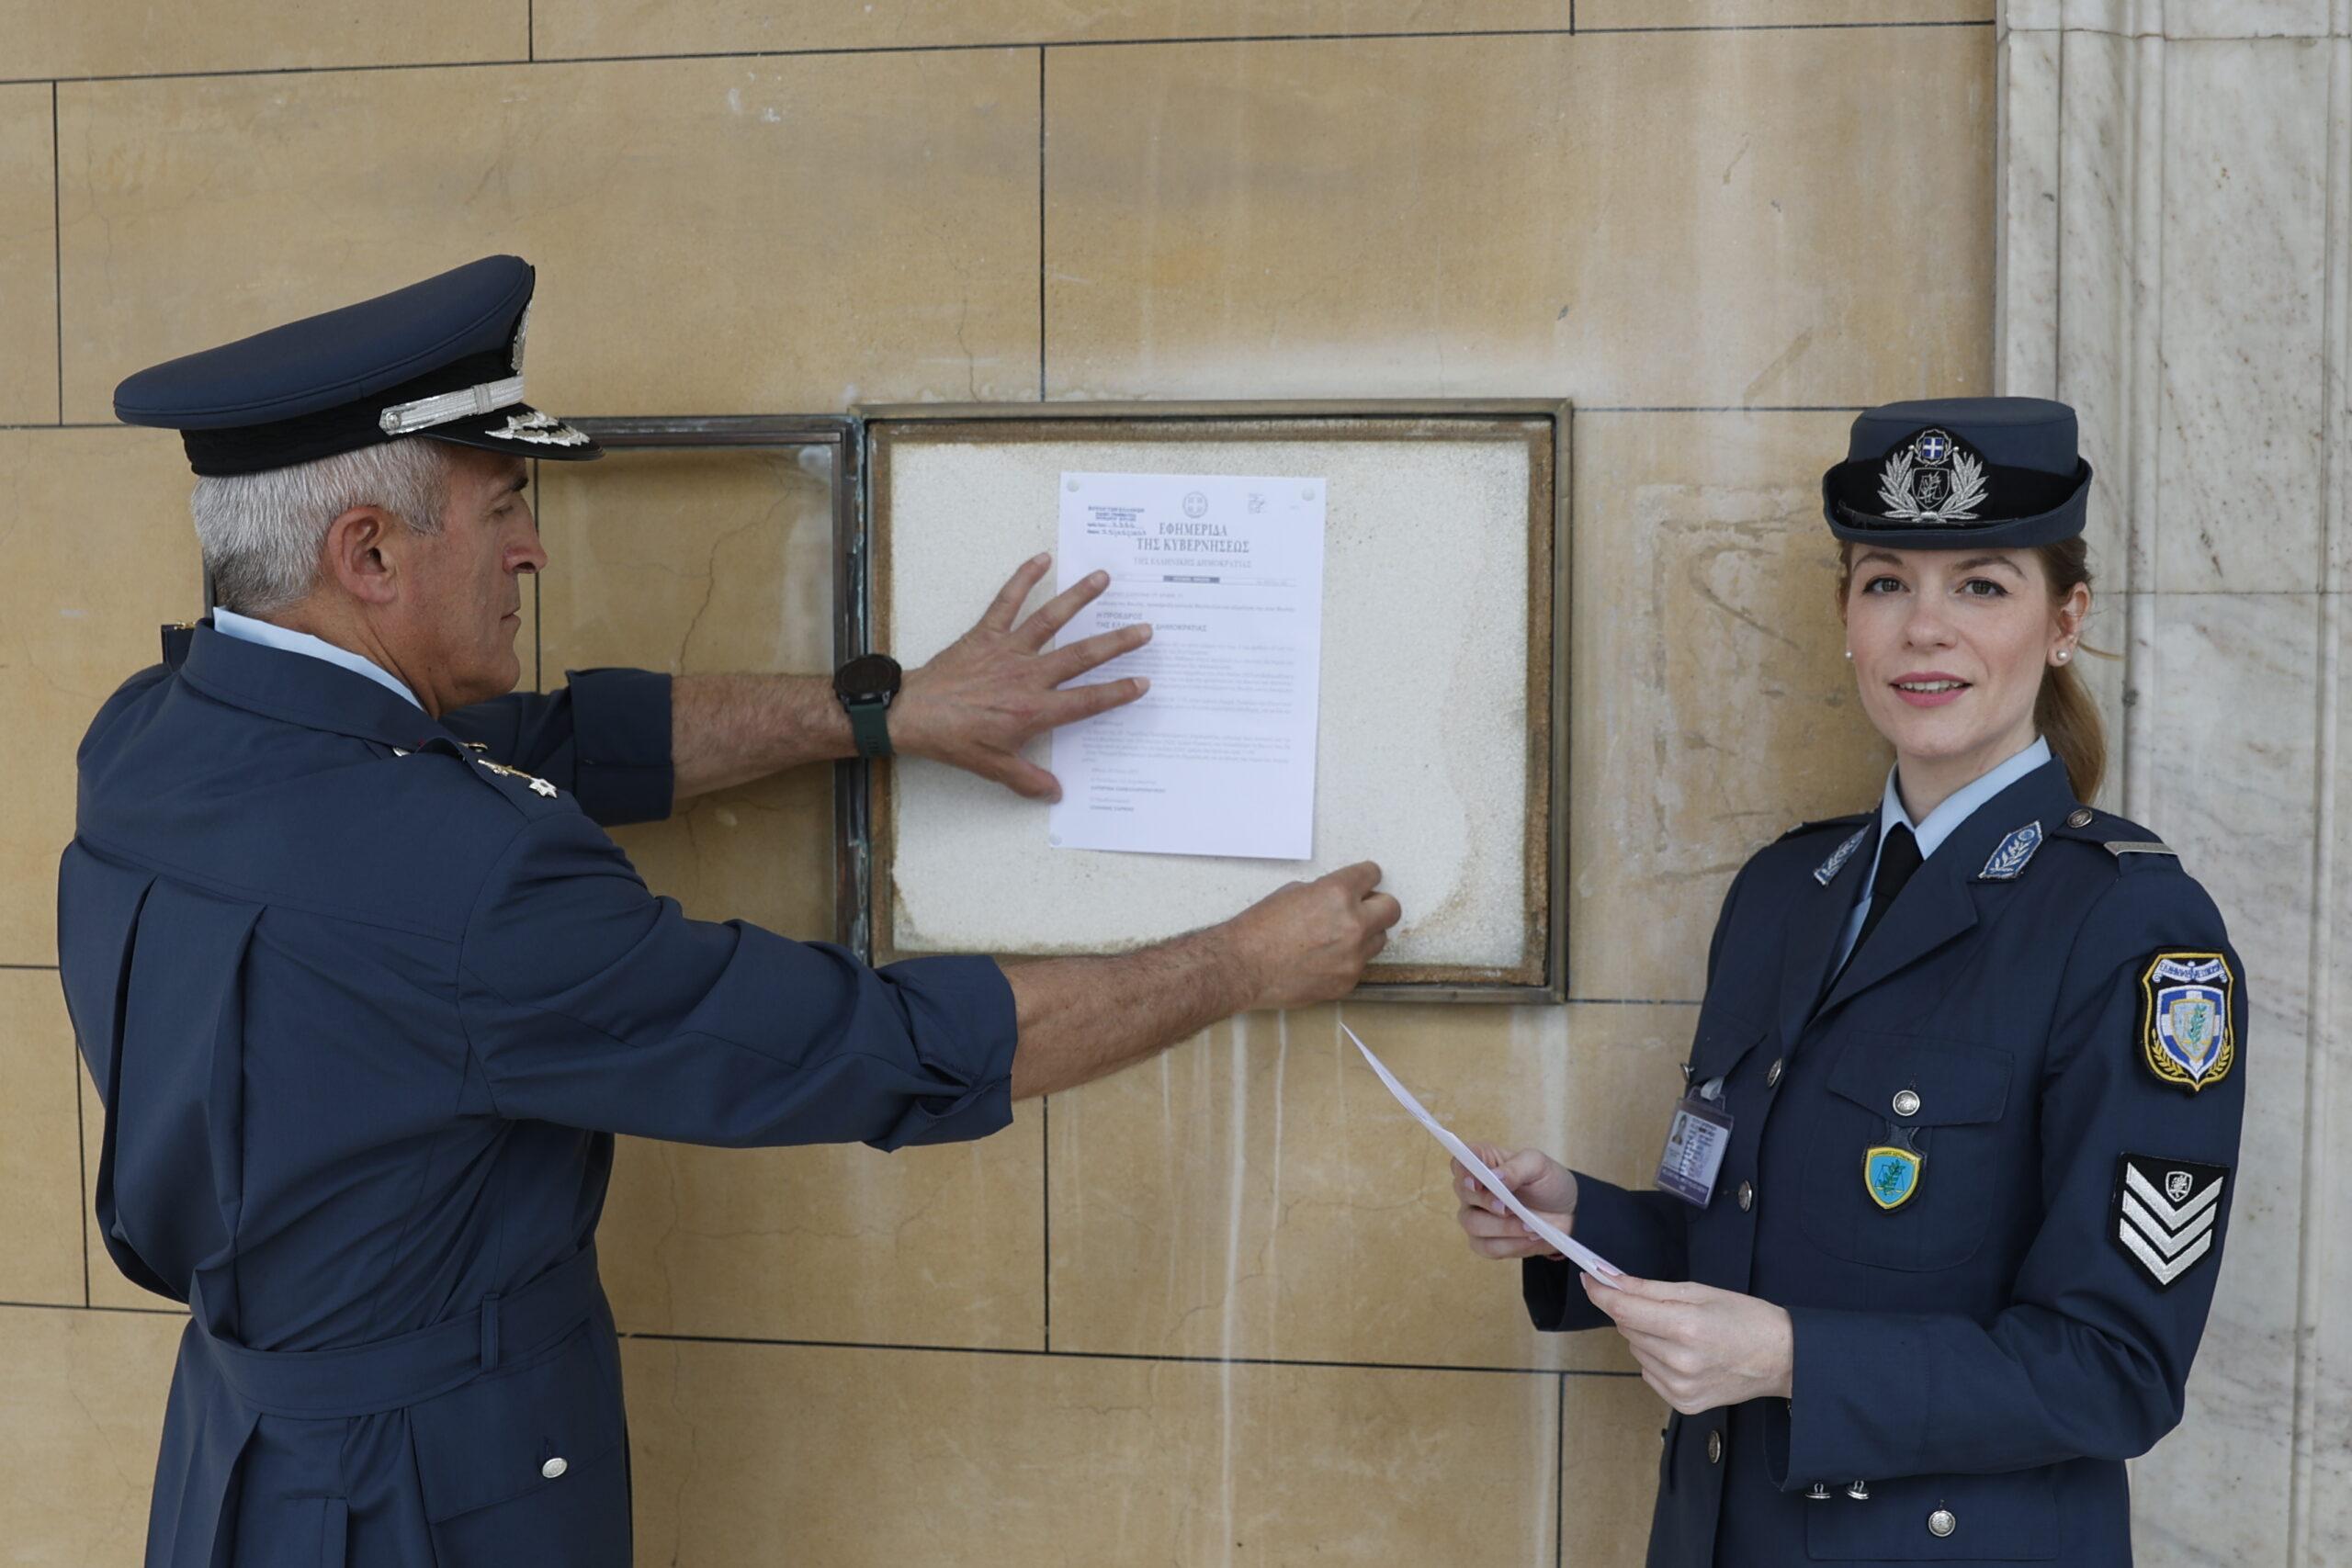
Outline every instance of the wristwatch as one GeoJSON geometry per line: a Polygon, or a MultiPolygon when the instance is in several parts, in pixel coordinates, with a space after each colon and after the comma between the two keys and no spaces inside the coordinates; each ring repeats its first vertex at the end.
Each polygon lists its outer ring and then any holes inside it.
{"type": "Polygon", "coordinates": [[[858,755],[867,759],[889,757],[893,754],[886,718],[887,709],[901,690],[902,669],[895,660],[885,654],[870,653],[850,660],[836,671],[833,682],[835,693],[849,718],[858,755]]]}

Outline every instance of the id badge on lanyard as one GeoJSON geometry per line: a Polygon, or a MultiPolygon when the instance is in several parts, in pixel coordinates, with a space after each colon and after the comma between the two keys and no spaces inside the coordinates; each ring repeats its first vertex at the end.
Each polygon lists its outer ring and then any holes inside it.
{"type": "Polygon", "coordinates": [[[1727,1149],[1734,1123],[1732,1116],[1719,1102],[1723,1081],[1717,1077],[1679,1100],[1656,1174],[1657,1187],[1702,1210],[1708,1205],[1727,1149]]]}

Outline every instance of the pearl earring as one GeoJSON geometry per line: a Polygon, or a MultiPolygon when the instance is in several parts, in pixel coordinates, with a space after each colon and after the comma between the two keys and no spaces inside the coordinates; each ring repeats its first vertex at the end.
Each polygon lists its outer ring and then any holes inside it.
{"type": "Polygon", "coordinates": [[[1844,653],[1844,658],[1849,660],[1852,660],[1853,655],[1850,649],[1847,649],[1844,653]]]}
{"type": "Polygon", "coordinates": [[[2070,658],[2071,649],[2062,649],[2056,651],[2056,660],[2063,665],[2070,658]]]}

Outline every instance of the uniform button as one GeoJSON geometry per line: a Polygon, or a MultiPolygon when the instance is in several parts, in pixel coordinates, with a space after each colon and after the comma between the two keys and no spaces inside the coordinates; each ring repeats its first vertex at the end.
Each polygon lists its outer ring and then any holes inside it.
{"type": "Polygon", "coordinates": [[[558,1456],[548,1459],[541,1466],[541,1473],[544,1478],[550,1480],[561,1477],[568,1471],[568,1462],[564,1458],[558,1456]]]}
{"type": "Polygon", "coordinates": [[[1949,1509],[1938,1508],[1928,1517],[1927,1527],[1930,1534],[1940,1539],[1951,1536],[1956,1529],[1956,1517],[1949,1509]]]}
{"type": "Polygon", "coordinates": [[[1896,1093],[1893,1099],[1893,1108],[1897,1116],[1909,1117],[1918,1113],[1922,1101],[1917,1092],[1907,1089],[1896,1093]]]}
{"type": "Polygon", "coordinates": [[[1828,1485],[1823,1482],[1815,1482],[1805,1495],[1808,1500],[1828,1500],[1831,1495],[1828,1485]]]}
{"type": "MultiPolygon", "coordinates": [[[[2086,807],[2078,807],[2069,815],[2066,820],[2069,827],[2079,829],[2089,826],[2094,819],[2094,812],[2086,807]]],[[[1948,1529],[1940,1533],[1951,1533],[1948,1529]]],[[[1950,1515],[1941,1515],[1948,1519],[1950,1515]]]]}
{"type": "Polygon", "coordinates": [[[1752,1182],[1743,1181],[1736,1191],[1736,1201],[1742,1213],[1751,1211],[1754,1202],[1755,1191],[1752,1182]]]}
{"type": "Polygon", "coordinates": [[[1871,1496],[1866,1481],[1858,1480],[1849,1483],[1846,1489],[1849,1498],[1859,1501],[1869,1501],[1871,1496]]]}
{"type": "Polygon", "coordinates": [[[1769,1068],[1766,1080],[1768,1089],[1776,1088],[1782,1076],[1784,1065],[1783,1060],[1776,1059],[1769,1068]]]}
{"type": "Polygon", "coordinates": [[[1720,1463],[1724,1450],[1724,1441],[1720,1430],[1711,1430],[1708,1436],[1707,1448],[1708,1458],[1711,1464],[1720,1463]]]}

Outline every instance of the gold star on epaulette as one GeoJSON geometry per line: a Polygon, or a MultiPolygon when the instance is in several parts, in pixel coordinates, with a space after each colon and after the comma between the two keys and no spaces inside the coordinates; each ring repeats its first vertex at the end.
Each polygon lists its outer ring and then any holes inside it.
{"type": "Polygon", "coordinates": [[[534,793],[553,799],[560,794],[557,787],[546,780],[530,774],[521,770],[478,756],[475,760],[481,766],[496,774],[524,780],[534,793]]]}

